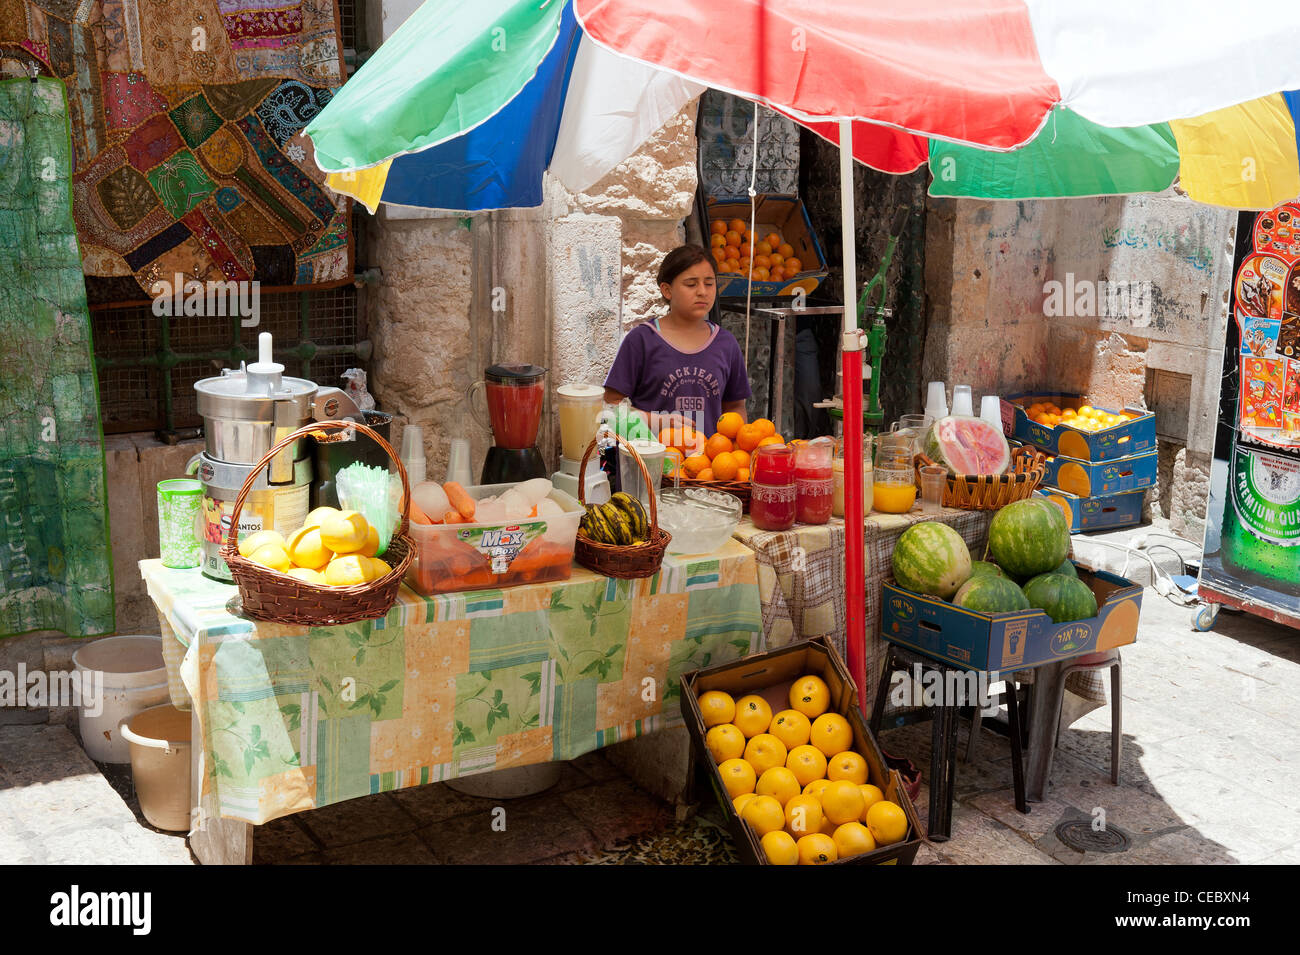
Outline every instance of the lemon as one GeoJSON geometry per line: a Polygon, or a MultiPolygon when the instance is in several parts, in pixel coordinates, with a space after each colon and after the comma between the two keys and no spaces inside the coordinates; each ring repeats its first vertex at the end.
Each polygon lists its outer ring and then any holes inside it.
{"type": "Polygon", "coordinates": [[[733,800],[733,805],[736,811],[737,815],[743,817],[744,806],[755,797],[755,793],[750,792],[748,793],[742,793],[736,796],[733,800]]]}
{"type": "Polygon", "coordinates": [[[831,837],[822,833],[815,833],[801,837],[796,844],[800,865],[817,865],[838,861],[838,851],[835,843],[831,837]]]}
{"type": "Polygon", "coordinates": [[[831,781],[825,778],[818,778],[807,784],[803,790],[803,795],[813,795],[820,801],[821,794],[824,789],[831,781]]]}
{"type": "Polygon", "coordinates": [[[372,525],[368,525],[366,540],[360,549],[355,552],[370,558],[375,558],[378,551],[379,543],[379,538],[377,529],[372,525]]]}
{"type": "Polygon", "coordinates": [[[302,527],[319,527],[327,517],[336,516],[341,513],[339,509],[327,506],[323,506],[312,510],[307,516],[302,527]]]}
{"type": "Polygon", "coordinates": [[[804,794],[793,798],[785,805],[786,830],[796,839],[821,830],[824,817],[820,801],[816,796],[804,794]]]}
{"type": "Polygon", "coordinates": [[[775,766],[766,770],[759,776],[754,792],[759,795],[768,795],[774,797],[783,807],[793,798],[800,795],[800,789],[797,779],[791,771],[783,766],[775,766]]]}
{"type": "Polygon", "coordinates": [[[866,822],[866,814],[874,804],[884,799],[884,794],[880,788],[869,783],[859,784],[859,789],[863,796],[864,800],[864,809],[859,821],[866,822]]]}
{"type": "Polygon", "coordinates": [[[357,511],[344,511],[334,515],[326,515],[320,525],[320,534],[323,545],[336,554],[348,554],[359,551],[367,542],[369,526],[364,517],[357,511]]]}
{"type": "Polygon", "coordinates": [[[772,717],[771,708],[762,697],[755,695],[746,695],[736,702],[736,713],[731,722],[738,726],[748,739],[766,732],[771,723],[772,717]]]}
{"type": "Polygon", "coordinates": [[[831,713],[825,713],[814,720],[811,728],[810,743],[821,751],[828,759],[837,754],[850,750],[854,742],[852,730],[848,721],[842,715],[831,713]]]}
{"type": "Polygon", "coordinates": [[[378,580],[390,573],[392,569],[391,566],[381,559],[374,557],[368,557],[369,563],[372,570],[371,580],[378,580]]]}
{"type": "Polygon", "coordinates": [[[858,821],[862,815],[864,800],[861,792],[856,784],[847,780],[837,780],[829,783],[821,792],[821,799],[823,811],[826,818],[837,825],[858,821]]]}
{"type": "Polygon", "coordinates": [[[906,837],[909,826],[907,818],[901,807],[887,800],[883,800],[870,807],[866,814],[867,826],[878,845],[883,846],[900,842],[906,837]]]}
{"type": "Polygon", "coordinates": [[[788,755],[786,748],[776,737],[766,733],[761,733],[749,740],[745,748],[743,758],[753,767],[756,774],[760,776],[769,769],[784,766],[788,755]]]}
{"type": "Polygon", "coordinates": [[[761,846],[769,863],[775,865],[796,865],[799,861],[799,855],[797,845],[793,837],[783,831],[772,831],[763,835],[760,841],[761,846]]]}
{"type": "Polygon", "coordinates": [[[752,766],[742,759],[737,758],[726,760],[718,767],[724,787],[733,799],[744,793],[753,793],[756,783],[756,777],[752,766]]]}
{"type": "Polygon", "coordinates": [[[868,767],[864,757],[854,751],[845,751],[837,754],[828,761],[827,779],[833,781],[845,779],[859,785],[866,783],[868,776],[868,767]]]}
{"type": "Polygon", "coordinates": [[[286,571],[288,575],[306,583],[323,586],[327,585],[324,575],[318,570],[302,567],[294,567],[286,571]]]}
{"type": "Polygon", "coordinates": [[[788,750],[808,743],[810,738],[811,724],[807,716],[794,709],[780,711],[774,716],[768,732],[779,739],[786,746],[788,750]]]}
{"type": "Polygon", "coordinates": [[[281,543],[269,542],[262,545],[248,555],[248,559],[260,565],[282,572],[288,571],[292,565],[289,555],[281,543]]]}
{"type": "Polygon", "coordinates": [[[709,728],[722,724],[732,723],[735,715],[735,702],[730,695],[722,691],[707,691],[699,697],[698,702],[705,727],[709,728]]]}
{"type": "Polygon", "coordinates": [[[826,772],[826,757],[820,750],[811,745],[802,745],[789,752],[785,766],[792,771],[801,785],[806,787],[815,780],[824,779],[826,772]]]}
{"type": "Polygon", "coordinates": [[[730,759],[739,758],[743,755],[745,747],[745,738],[738,728],[729,723],[725,723],[711,727],[705,736],[705,746],[719,765],[730,759]]]}
{"type": "Polygon", "coordinates": [[[297,567],[319,570],[327,565],[334,555],[322,542],[319,528],[303,526],[290,537],[287,548],[290,558],[297,567]]]}
{"type": "Polygon", "coordinates": [[[240,556],[251,559],[251,555],[262,546],[269,543],[277,544],[284,548],[285,544],[284,537],[274,530],[260,530],[239,540],[237,546],[237,550],[240,556]]]}
{"type": "Polygon", "coordinates": [[[781,830],[785,822],[784,810],[774,797],[765,795],[755,795],[753,799],[747,802],[743,811],[742,818],[760,837],[768,833],[781,830]]]}
{"type": "Polygon", "coordinates": [[[830,692],[827,684],[820,678],[814,675],[805,675],[794,682],[789,691],[789,699],[790,707],[802,713],[811,720],[815,719],[825,713],[829,707],[830,692]]]}
{"type": "Polygon", "coordinates": [[[874,851],[877,847],[875,840],[868,828],[856,820],[839,826],[832,836],[840,859],[844,859],[874,851]]]}
{"type": "Polygon", "coordinates": [[[342,555],[334,557],[325,568],[324,575],[327,584],[331,586],[343,587],[363,584],[371,580],[371,570],[369,559],[354,555],[342,555]]]}

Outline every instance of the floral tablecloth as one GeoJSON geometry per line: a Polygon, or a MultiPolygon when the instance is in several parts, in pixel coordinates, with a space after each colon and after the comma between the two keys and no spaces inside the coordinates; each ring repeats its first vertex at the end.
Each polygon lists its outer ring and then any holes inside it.
{"type": "Polygon", "coordinates": [[[189,570],[167,569],[154,559],[139,564],[159,613],[175,705],[197,704],[201,735],[201,812],[256,823],[359,796],[509,767],[571,759],[598,748],[680,722],[678,676],[688,670],[741,657],[761,648],[762,633],[755,553],[734,540],[707,557],[670,557],[654,578],[631,581],[610,580],[575,566],[570,581],[424,598],[404,586],[388,617],[335,628],[256,623],[231,612],[236,589],[189,570]]]}

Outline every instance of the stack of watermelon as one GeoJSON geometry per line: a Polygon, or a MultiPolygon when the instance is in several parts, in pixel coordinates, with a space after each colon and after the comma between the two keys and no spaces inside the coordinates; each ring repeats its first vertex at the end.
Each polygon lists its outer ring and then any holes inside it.
{"type": "Polygon", "coordinates": [[[902,588],[952,601],[957,606],[983,613],[997,613],[1039,608],[1057,624],[1097,616],[1098,607],[1093,591],[1078,577],[1074,566],[1067,558],[1071,538],[1061,510],[1044,499],[1034,498],[1009,504],[997,513],[989,528],[989,546],[994,562],[973,561],[962,537],[950,526],[932,522],[916,524],[901,535],[892,558],[895,581],[902,588]]]}

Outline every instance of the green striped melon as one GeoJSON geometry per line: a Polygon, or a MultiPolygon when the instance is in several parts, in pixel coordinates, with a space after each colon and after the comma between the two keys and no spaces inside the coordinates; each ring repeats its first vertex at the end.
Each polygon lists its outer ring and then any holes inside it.
{"type": "Polygon", "coordinates": [[[1024,592],[1013,582],[1005,577],[985,572],[971,577],[957,592],[953,600],[955,605],[982,613],[1000,613],[1027,609],[1029,604],[1024,592]]]}
{"type": "Polygon", "coordinates": [[[1000,577],[1006,577],[1005,572],[994,563],[986,561],[971,561],[972,577],[982,574],[987,574],[1000,577]]]}
{"type": "Polygon", "coordinates": [[[1025,585],[1024,592],[1030,606],[1045,611],[1054,623],[1058,624],[1095,617],[1098,611],[1097,601],[1090,588],[1082,580],[1062,574],[1051,573],[1038,576],[1025,585]]]}
{"type": "Polygon", "coordinates": [[[997,564],[1012,577],[1028,578],[1057,569],[1066,556],[1070,546],[1070,535],[1061,511],[1045,499],[1031,498],[1010,504],[1000,509],[991,522],[989,532],[989,548],[997,564]]]}
{"type": "Polygon", "coordinates": [[[920,593],[950,599],[971,576],[971,560],[968,548],[961,536],[950,526],[935,522],[924,522],[911,526],[900,537],[893,552],[892,564],[895,581],[900,587],[920,593]]]}
{"type": "Polygon", "coordinates": [[[1073,577],[1078,577],[1077,571],[1072,561],[1068,557],[1052,572],[1073,577]]]}

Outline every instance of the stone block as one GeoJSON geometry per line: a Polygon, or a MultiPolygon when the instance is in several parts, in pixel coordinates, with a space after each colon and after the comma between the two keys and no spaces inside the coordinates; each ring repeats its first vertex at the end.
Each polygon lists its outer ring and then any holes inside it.
{"type": "Polygon", "coordinates": [[[674,727],[655,733],[622,742],[606,749],[604,753],[609,762],[623,771],[641,788],[670,803],[678,802],[686,790],[691,767],[689,734],[684,727],[674,727]]]}

